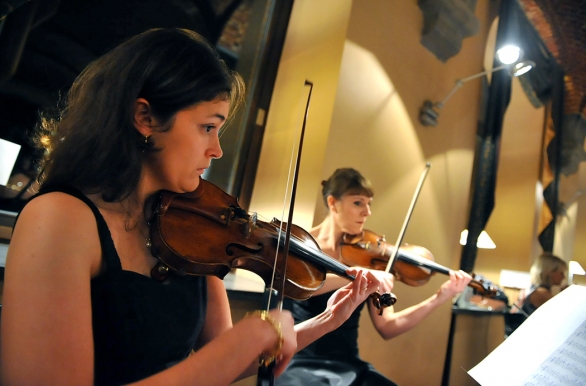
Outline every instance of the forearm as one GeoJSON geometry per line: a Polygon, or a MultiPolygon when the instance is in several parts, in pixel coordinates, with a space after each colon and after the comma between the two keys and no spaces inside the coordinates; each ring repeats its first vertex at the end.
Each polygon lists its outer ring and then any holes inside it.
{"type": "MultiPolygon", "coordinates": [[[[297,350],[298,352],[317,339],[339,327],[339,323],[336,323],[331,313],[327,310],[316,316],[294,326],[297,334],[297,350]]],[[[238,379],[242,379],[253,375],[258,372],[258,362],[256,359],[240,376],[238,379]]]]}
{"type": "Polygon", "coordinates": [[[314,341],[337,328],[340,324],[335,321],[331,312],[327,310],[316,316],[294,326],[297,333],[297,351],[301,350],[314,341]]]}
{"type": "MultiPolygon", "coordinates": [[[[312,318],[297,324],[294,328],[297,335],[297,352],[301,350],[311,343],[328,333],[334,330],[342,324],[336,319],[330,310],[326,309],[325,311],[312,318]]],[[[240,379],[256,374],[258,370],[257,361],[254,361],[245,372],[243,372],[239,378],[240,379]]]]}
{"type": "Polygon", "coordinates": [[[379,333],[385,340],[389,340],[410,330],[416,326],[436,309],[448,300],[447,299],[439,297],[437,293],[418,304],[407,308],[396,313],[391,309],[386,309],[382,316],[374,314],[378,310],[371,310],[371,318],[373,319],[375,327],[379,333]]]}

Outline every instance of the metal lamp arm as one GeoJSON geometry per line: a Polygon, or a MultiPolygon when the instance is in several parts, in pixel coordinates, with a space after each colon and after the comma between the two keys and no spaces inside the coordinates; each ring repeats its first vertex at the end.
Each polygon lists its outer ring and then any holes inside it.
{"type": "Polygon", "coordinates": [[[504,64],[494,68],[469,76],[465,78],[459,79],[456,80],[455,85],[452,89],[441,102],[436,103],[435,106],[440,109],[443,107],[448,100],[463,84],[468,81],[493,72],[506,68],[510,66],[509,64],[504,64]]]}

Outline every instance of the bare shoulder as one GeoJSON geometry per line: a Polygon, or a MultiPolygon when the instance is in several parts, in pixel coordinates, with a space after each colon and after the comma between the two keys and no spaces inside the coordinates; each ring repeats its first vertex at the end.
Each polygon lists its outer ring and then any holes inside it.
{"type": "Polygon", "coordinates": [[[76,260],[86,260],[92,269],[97,269],[100,263],[101,253],[95,218],[90,208],[82,201],[70,195],[59,192],[52,192],[40,196],[29,202],[22,211],[15,226],[11,241],[8,259],[15,255],[27,255],[27,262],[44,263],[57,263],[70,264],[69,258],[76,258],[76,260]],[[79,259],[82,251],[91,259],[79,259]]]}
{"type": "Polygon", "coordinates": [[[552,294],[551,291],[546,288],[542,287],[538,287],[536,290],[531,293],[529,297],[529,301],[536,307],[538,307],[545,303],[547,301],[552,298],[552,294]]]}

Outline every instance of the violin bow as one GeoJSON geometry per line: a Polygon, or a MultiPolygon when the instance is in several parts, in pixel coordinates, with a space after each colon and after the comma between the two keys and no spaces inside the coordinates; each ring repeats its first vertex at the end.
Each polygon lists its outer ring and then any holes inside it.
{"type": "MultiPolygon", "coordinates": [[[[305,112],[302,126],[294,172],[293,182],[291,192],[288,217],[283,250],[279,254],[279,245],[277,245],[277,255],[275,259],[275,264],[273,268],[273,273],[267,303],[267,312],[273,302],[272,298],[274,291],[277,299],[275,308],[282,309],[286,276],[286,266],[291,234],[291,230],[293,222],[293,216],[299,171],[304,137],[310,102],[313,86],[312,82],[305,80],[304,86],[309,86],[309,92],[305,108],[305,112]],[[276,275],[277,267],[279,268],[280,275],[276,275]]],[[[276,363],[275,359],[271,361],[261,361],[258,372],[257,381],[257,386],[273,386],[274,382],[274,375],[273,371],[276,363]]],[[[279,243],[281,238],[282,226],[279,226],[279,243]]]]}
{"type": "Polygon", "coordinates": [[[391,273],[393,267],[401,244],[403,240],[406,229],[418,198],[418,197],[431,166],[431,162],[427,162],[424,170],[421,175],[413,197],[401,230],[399,233],[395,246],[390,256],[385,270],[387,273],[391,273]]]}

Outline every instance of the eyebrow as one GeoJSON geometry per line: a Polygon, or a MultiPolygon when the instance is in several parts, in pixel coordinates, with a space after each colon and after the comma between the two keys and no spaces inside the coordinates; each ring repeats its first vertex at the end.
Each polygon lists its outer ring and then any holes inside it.
{"type": "Polygon", "coordinates": [[[227,120],[225,119],[227,118],[223,115],[218,113],[214,114],[213,114],[209,117],[216,117],[223,121],[227,120]]]}

